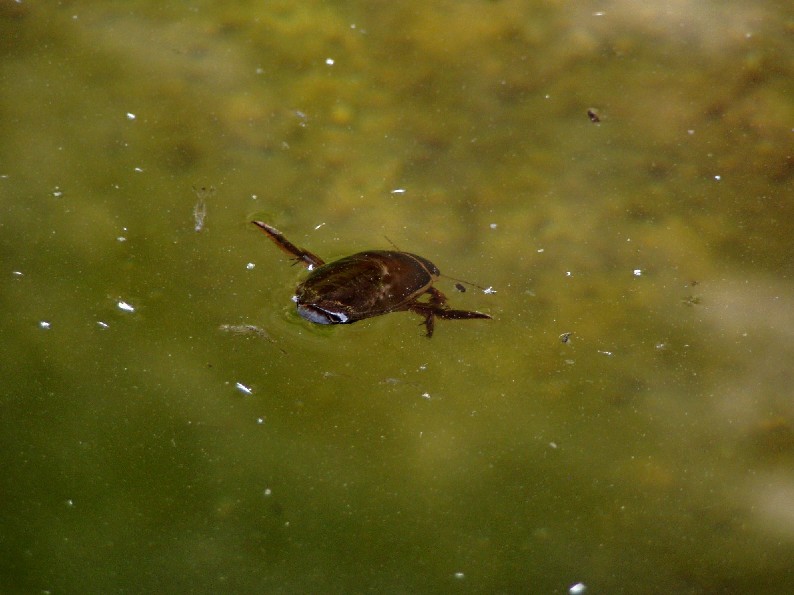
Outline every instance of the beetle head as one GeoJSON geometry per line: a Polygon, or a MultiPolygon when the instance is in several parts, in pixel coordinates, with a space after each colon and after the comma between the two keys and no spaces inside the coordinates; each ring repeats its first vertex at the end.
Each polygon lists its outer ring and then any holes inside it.
{"type": "Polygon", "coordinates": [[[324,301],[317,303],[307,303],[300,301],[296,295],[294,299],[297,305],[297,311],[300,316],[311,322],[319,324],[343,324],[355,321],[338,303],[331,301],[324,301]]]}

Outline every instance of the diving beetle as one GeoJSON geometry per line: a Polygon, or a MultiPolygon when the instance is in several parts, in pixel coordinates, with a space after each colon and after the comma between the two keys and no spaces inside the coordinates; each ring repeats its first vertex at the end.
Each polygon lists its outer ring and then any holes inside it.
{"type": "Polygon", "coordinates": [[[444,294],[432,285],[442,274],[434,264],[421,256],[402,251],[368,250],[328,263],[316,255],[293,244],[277,229],[261,221],[251,221],[258,227],[283,251],[312,272],[296,289],[293,299],[297,306],[297,313],[305,319],[318,324],[349,324],[368,318],[398,311],[411,311],[423,317],[427,337],[433,336],[435,318],[451,320],[478,319],[492,319],[488,314],[472,311],[450,309],[444,294]],[[418,301],[425,293],[430,297],[427,301],[418,301]]]}

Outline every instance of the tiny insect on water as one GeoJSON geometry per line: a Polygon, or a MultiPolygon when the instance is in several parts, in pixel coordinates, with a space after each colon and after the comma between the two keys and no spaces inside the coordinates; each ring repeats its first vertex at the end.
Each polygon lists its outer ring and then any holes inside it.
{"type": "Polygon", "coordinates": [[[427,337],[433,336],[435,318],[448,320],[491,319],[489,315],[480,312],[450,309],[445,295],[432,285],[441,274],[437,267],[427,259],[411,253],[399,251],[371,250],[357,253],[326,264],[320,257],[289,242],[279,230],[261,221],[251,221],[258,227],[282,250],[311,271],[308,277],[297,287],[293,298],[300,316],[312,322],[320,324],[347,324],[392,312],[411,311],[423,317],[427,337]],[[427,294],[428,300],[419,301],[427,294]]]}

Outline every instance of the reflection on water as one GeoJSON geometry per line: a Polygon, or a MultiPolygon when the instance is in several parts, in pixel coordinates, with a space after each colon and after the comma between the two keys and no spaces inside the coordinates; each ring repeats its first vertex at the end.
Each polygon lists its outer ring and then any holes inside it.
{"type": "Polygon", "coordinates": [[[789,390],[794,352],[790,250],[793,104],[790,24],[778,3],[555,6],[518,0],[447,4],[294,3],[103,6],[80,2],[44,7],[0,0],[0,253],[6,265],[1,330],[5,352],[0,438],[3,452],[2,583],[19,592],[197,591],[378,592],[788,592],[793,588],[794,416],[789,390]],[[398,247],[426,256],[445,273],[491,289],[455,293],[455,280],[438,281],[458,309],[486,311],[496,319],[486,325],[440,321],[430,341],[409,312],[338,327],[315,326],[299,318],[290,299],[306,271],[289,265],[248,223],[254,216],[269,221],[329,261],[368,248],[398,247]]]}

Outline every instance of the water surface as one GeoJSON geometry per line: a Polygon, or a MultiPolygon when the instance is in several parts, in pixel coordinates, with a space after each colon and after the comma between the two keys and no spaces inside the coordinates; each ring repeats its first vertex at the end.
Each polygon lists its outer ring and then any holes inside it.
{"type": "Polygon", "coordinates": [[[14,592],[403,592],[564,593],[581,582],[591,592],[790,592],[794,586],[794,422],[790,362],[794,356],[792,272],[792,21],[786,4],[773,2],[554,5],[534,2],[372,3],[61,2],[49,6],[0,2],[0,233],[3,364],[0,427],[3,466],[0,570],[3,585],[14,592]],[[456,308],[488,311],[494,321],[439,321],[433,339],[423,338],[419,317],[403,312],[332,329],[298,319],[289,297],[305,275],[248,222],[256,216],[327,260],[393,244],[431,259],[443,272],[493,290],[457,292],[448,278],[437,284],[456,308]],[[259,332],[229,333],[228,325],[253,325],[259,332]],[[206,216],[198,226],[194,210],[204,200],[206,216]]]}

